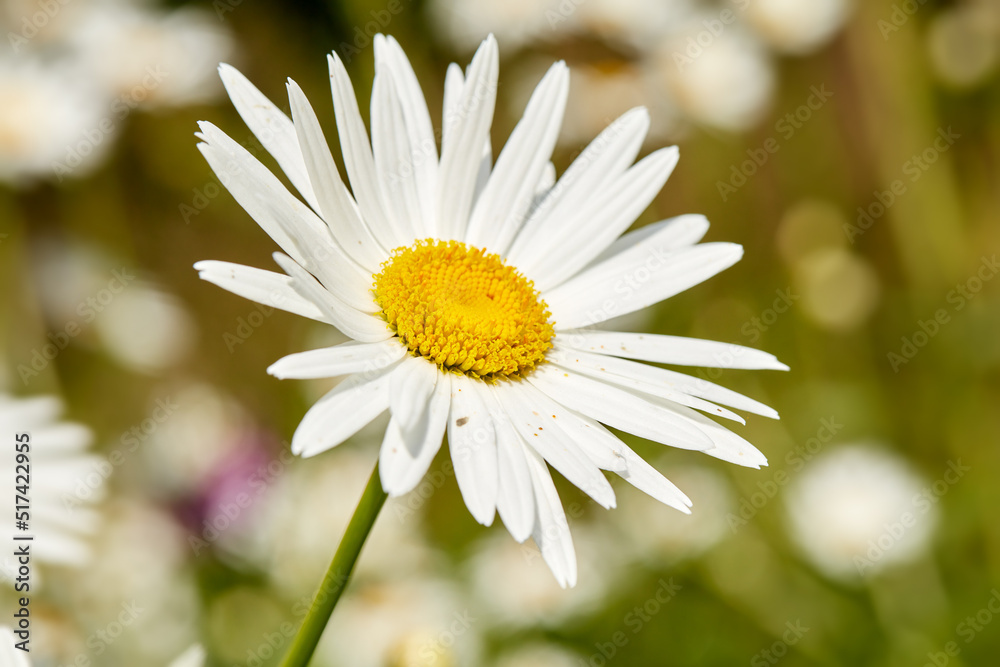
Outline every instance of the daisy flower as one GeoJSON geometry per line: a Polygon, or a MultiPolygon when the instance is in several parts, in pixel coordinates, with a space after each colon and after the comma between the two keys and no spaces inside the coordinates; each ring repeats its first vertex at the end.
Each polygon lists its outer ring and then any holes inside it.
{"type": "Polygon", "coordinates": [[[615,494],[603,471],[611,471],[663,503],[688,513],[690,499],[605,427],[755,468],[767,462],[758,449],[704,415],[744,421],[723,405],[776,418],[772,409],[714,384],[640,361],[717,367],[786,369],[772,355],[728,344],[667,336],[588,330],[591,325],[653,305],[703,281],[735,263],[743,252],[738,244],[698,242],[709,228],[704,216],[685,215],[624,233],[660,191],[678,160],[677,147],[658,150],[635,162],[650,121],[644,108],[633,109],[616,120],[588,146],[557,181],[550,160],[566,105],[569,74],[564,62],[554,64],[539,83],[505,146],[493,161],[490,139],[498,79],[498,48],[492,35],[483,42],[466,70],[452,64],[446,74],[440,151],[425,98],[406,56],[393,37],[376,38],[370,139],[343,63],[334,53],[329,58],[335,117],[350,190],[341,177],[312,106],[298,85],[289,80],[290,119],[231,66],[221,66],[221,77],[239,113],[300,194],[297,198],[261,163],[214,125],[202,122],[199,149],[236,199],[284,251],[273,256],[284,274],[213,260],[195,264],[202,278],[249,299],[330,324],[354,340],[342,345],[285,356],[267,370],[279,379],[348,376],[308,411],[292,438],[292,451],[308,458],[337,446],[385,411],[391,413],[378,459],[381,484],[390,497],[403,495],[419,484],[447,434],[458,487],[473,517],[488,526],[497,513],[517,541],[533,538],[561,586],[574,585],[577,569],[568,524],[549,471],[549,465],[607,509],[615,506],[615,494]]]}
{"type": "MultiPolygon", "coordinates": [[[[39,561],[59,566],[81,567],[87,565],[92,556],[89,538],[99,527],[100,515],[93,505],[103,497],[105,480],[110,464],[87,452],[94,435],[84,425],[60,421],[61,401],[54,397],[47,396],[22,399],[0,394],[0,433],[6,443],[13,443],[17,434],[26,433],[30,434],[29,463],[29,483],[30,513],[28,533],[18,533],[12,525],[9,533],[28,534],[34,537],[30,551],[39,561]]],[[[25,483],[15,475],[24,471],[15,462],[13,444],[8,444],[9,448],[0,459],[0,478],[10,490],[25,483]]],[[[14,581],[17,570],[16,558],[5,556],[0,562],[0,580],[14,581]]]]}

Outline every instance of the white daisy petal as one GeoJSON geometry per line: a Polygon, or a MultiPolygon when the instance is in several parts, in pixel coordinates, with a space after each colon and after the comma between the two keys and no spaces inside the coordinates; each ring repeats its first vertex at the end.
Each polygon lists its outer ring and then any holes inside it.
{"type": "Polygon", "coordinates": [[[571,436],[563,430],[555,418],[542,412],[546,403],[538,390],[531,386],[518,383],[510,383],[495,390],[495,395],[509,416],[513,426],[523,440],[566,478],[605,508],[613,508],[616,503],[613,489],[601,471],[580,448],[571,436]]]}
{"type": "Polygon", "coordinates": [[[713,446],[712,440],[689,420],[681,417],[674,411],[662,409],[653,402],[654,397],[644,397],[573,372],[548,365],[537,368],[526,380],[557,401],[581,414],[585,414],[609,426],[658,442],[680,448],[702,451],[713,446]]]}
{"type": "Polygon", "coordinates": [[[643,107],[628,111],[608,126],[573,162],[538,208],[533,211],[513,243],[507,256],[508,261],[520,267],[536,264],[553,245],[553,240],[561,240],[573,233],[572,223],[578,218],[579,213],[588,209],[587,203],[609,189],[608,185],[625,171],[637,155],[649,126],[649,114],[643,107]]]}
{"type": "Polygon", "coordinates": [[[305,457],[313,456],[340,444],[389,408],[389,377],[396,366],[389,366],[380,370],[355,374],[346,378],[308,410],[293,435],[291,449],[293,453],[305,457]]]}
{"type": "Polygon", "coordinates": [[[703,215],[691,214],[687,214],[650,224],[625,234],[615,241],[593,260],[591,264],[597,264],[633,247],[642,242],[651,242],[660,247],[671,249],[677,249],[696,244],[702,239],[709,229],[709,222],[703,215]]]}
{"type": "Polygon", "coordinates": [[[533,197],[533,207],[542,201],[554,186],[556,181],[556,172],[554,164],[550,161],[546,165],[538,182],[535,187],[535,191],[533,197]]]}
{"type": "Polygon", "coordinates": [[[618,332],[572,330],[558,333],[559,342],[572,348],[599,354],[666,364],[719,368],[788,370],[787,366],[769,353],[735,344],[666,335],[618,332]]]}
{"type": "Polygon", "coordinates": [[[540,424],[551,420],[552,426],[547,428],[556,428],[570,437],[585,457],[600,469],[619,472],[625,469],[625,462],[622,452],[625,444],[596,421],[580,413],[567,408],[542,392],[536,390],[528,385],[523,390],[530,394],[530,401],[535,408],[533,412],[539,413],[537,419],[540,424]]]}
{"type": "Polygon", "coordinates": [[[328,58],[335,115],[346,170],[354,197],[364,218],[376,239],[388,250],[407,244],[411,239],[398,237],[391,228],[384,207],[377,178],[371,143],[360,113],[354,90],[340,57],[334,51],[328,58]]]}
{"type": "Polygon", "coordinates": [[[372,315],[358,311],[341,301],[333,294],[325,290],[323,285],[291,258],[281,253],[273,253],[274,260],[292,277],[291,285],[301,297],[310,301],[322,311],[325,319],[331,323],[347,336],[363,342],[374,342],[390,338],[393,334],[384,321],[372,315]]]}
{"type": "Polygon", "coordinates": [[[274,199],[281,198],[279,187],[283,188],[277,178],[242,147],[211,123],[201,121],[200,126],[203,140],[198,146],[209,165],[237,201],[272,239],[290,255],[305,262],[304,247],[316,232],[307,228],[303,229],[299,220],[285,210],[278,211],[274,199]],[[261,192],[271,195],[266,202],[261,196],[261,192]]]}
{"type": "Polygon", "coordinates": [[[20,399],[15,399],[0,393],[0,428],[9,429],[25,429],[47,424],[57,419],[64,409],[62,402],[54,396],[42,396],[20,399]]]}
{"type": "Polygon", "coordinates": [[[549,307],[558,330],[587,326],[655,304],[704,281],[736,263],[742,255],[742,247],[729,243],[708,243],[681,250],[661,252],[658,248],[647,243],[640,244],[590,268],[554,289],[542,295],[549,307]]]}
{"type": "Polygon", "coordinates": [[[291,194],[270,171],[248,152],[210,123],[201,123],[203,144],[199,144],[199,148],[236,200],[281,247],[300,264],[320,278],[331,292],[353,307],[374,313],[377,309],[369,292],[371,276],[363,270],[338,245],[321,219],[291,194]]]}
{"type": "Polygon", "coordinates": [[[549,360],[561,367],[634,391],[651,394],[701,411],[745,424],[745,420],[737,414],[712,403],[673,388],[671,383],[653,381],[648,374],[644,373],[645,365],[571,349],[565,349],[558,345],[548,353],[549,360]]]}
{"type": "MultiPolygon", "coordinates": [[[[80,424],[67,422],[52,424],[47,424],[43,426],[30,428],[32,446],[44,449],[48,455],[57,454],[64,455],[90,448],[93,442],[93,434],[91,430],[80,424]]],[[[26,427],[28,419],[20,423],[21,429],[26,427]]]]}
{"type": "MultiPolygon", "coordinates": [[[[479,164],[479,168],[476,177],[472,205],[475,206],[486,187],[492,172],[492,146],[488,137],[483,148],[482,156],[479,164]]],[[[463,238],[465,229],[463,227],[463,238]]]]}
{"type": "Polygon", "coordinates": [[[438,185],[438,222],[441,239],[463,239],[467,227],[484,146],[488,141],[495,105],[498,74],[498,52],[495,39],[490,35],[478,49],[468,69],[460,97],[444,124],[450,128],[442,146],[438,185]]]}
{"type": "Polygon", "coordinates": [[[514,129],[499,156],[484,190],[477,200],[469,221],[465,239],[467,243],[503,255],[523,224],[540,178],[552,154],[568,95],[569,73],[565,63],[559,62],[552,66],[537,87],[529,101],[523,117],[514,129]]]}
{"type": "Polygon", "coordinates": [[[80,567],[86,564],[92,557],[92,551],[90,545],[85,541],[67,533],[53,532],[46,535],[44,541],[39,539],[34,542],[32,552],[34,556],[40,560],[51,563],[66,566],[80,567]]]}
{"type": "Polygon", "coordinates": [[[532,537],[539,548],[546,563],[552,571],[561,587],[566,588],[575,586],[577,578],[577,562],[567,520],[554,484],[543,459],[529,447],[524,446],[524,451],[530,472],[536,499],[536,509],[535,526],[532,532],[532,537]]]}
{"type": "Polygon", "coordinates": [[[335,239],[367,270],[374,273],[388,256],[388,250],[378,243],[362,218],[356,203],[343,182],[315,112],[297,83],[289,79],[288,86],[289,100],[296,131],[308,174],[315,191],[320,212],[327,223],[335,239]]]}
{"type": "Polygon", "coordinates": [[[472,379],[456,374],[451,380],[451,411],[448,423],[448,442],[458,485],[466,504],[474,518],[482,525],[492,525],[497,502],[498,472],[497,438],[494,426],[495,420],[484,397],[485,391],[472,379]]]}
{"type": "Polygon", "coordinates": [[[410,159],[416,185],[417,194],[424,221],[423,233],[433,235],[437,233],[436,188],[438,161],[437,147],[433,127],[424,96],[412,67],[404,52],[396,40],[390,36],[383,39],[376,35],[375,43],[376,71],[381,51],[386,65],[391,68],[393,82],[396,87],[398,100],[401,106],[412,153],[410,159]]]}
{"type": "Polygon", "coordinates": [[[609,189],[612,195],[599,197],[589,201],[586,212],[580,212],[570,224],[572,231],[564,236],[557,237],[553,234],[545,246],[546,262],[538,266],[522,268],[532,276],[540,290],[546,290],[565,281],[593,260],[627,229],[649,205],[662,188],[678,161],[678,150],[674,147],[660,150],[648,155],[613,182],[609,189]],[[551,241],[559,237],[559,244],[551,241]]]}
{"type": "Polygon", "coordinates": [[[658,406],[666,410],[672,411],[696,424],[700,430],[710,437],[713,443],[713,447],[703,450],[703,453],[728,462],[747,467],[757,468],[768,465],[766,457],[748,441],[703,415],[691,409],[658,398],[651,395],[648,400],[658,406]]]}
{"type": "Polygon", "coordinates": [[[390,497],[398,497],[414,489],[425,474],[441,446],[446,427],[450,400],[451,374],[439,373],[432,395],[426,405],[426,415],[418,421],[424,426],[410,435],[412,441],[407,440],[400,422],[395,414],[391,418],[380,450],[379,467],[383,488],[390,497]]]}
{"type": "Polygon", "coordinates": [[[447,67],[444,85],[442,136],[442,143],[447,140],[456,120],[456,113],[464,85],[464,75],[460,66],[456,63],[452,63],[447,67]]]}
{"type": "Polygon", "coordinates": [[[625,446],[624,451],[627,462],[626,470],[618,474],[630,484],[655,499],[686,514],[690,514],[691,500],[679,489],[642,458],[629,448],[625,446]]]}
{"type": "Polygon", "coordinates": [[[319,321],[328,321],[325,315],[315,304],[299,295],[292,286],[292,278],[287,275],[232,263],[212,260],[204,260],[195,264],[194,268],[199,271],[200,278],[238,295],[256,302],[319,321]]]}
{"type": "Polygon", "coordinates": [[[433,364],[424,359],[416,357],[406,357],[393,375],[390,390],[390,404],[393,416],[397,423],[406,442],[413,445],[418,444],[415,436],[425,428],[422,422],[427,414],[426,407],[442,375],[433,364]]]}
{"type": "Polygon", "coordinates": [[[413,153],[396,87],[390,70],[384,67],[376,71],[371,103],[372,144],[376,171],[389,221],[399,238],[418,238],[427,236],[427,230],[431,223],[424,220],[420,205],[413,161],[413,153]]]}
{"type": "Polygon", "coordinates": [[[535,522],[535,500],[531,475],[521,440],[507,419],[499,403],[492,397],[493,411],[497,416],[494,423],[497,445],[498,471],[497,511],[511,535],[517,542],[523,542],[530,536],[535,522]]]}
{"type": "Polygon", "coordinates": [[[227,91],[242,119],[268,152],[275,158],[282,170],[303,197],[313,208],[318,210],[318,205],[299,145],[298,139],[292,121],[237,70],[225,63],[219,66],[220,76],[227,91]]]}
{"type": "Polygon", "coordinates": [[[310,379],[332,377],[359,372],[368,372],[382,369],[399,360],[406,354],[407,348],[394,338],[372,343],[362,343],[350,342],[332,347],[297,353],[284,357],[270,366],[266,372],[280,379],[310,379]]]}
{"type": "MultiPolygon", "coordinates": [[[[703,379],[649,365],[607,356],[594,358],[586,353],[579,353],[568,357],[560,357],[558,363],[564,366],[580,358],[585,366],[588,363],[599,364],[605,374],[601,378],[607,378],[611,374],[638,381],[644,387],[655,385],[676,392],[712,401],[773,419],[779,419],[778,413],[768,406],[738,393],[703,379]]],[[[677,403],[684,403],[663,393],[656,393],[677,403]]],[[[639,391],[655,394],[646,387],[639,391]]],[[[699,408],[714,413],[712,409],[699,408]]]]}

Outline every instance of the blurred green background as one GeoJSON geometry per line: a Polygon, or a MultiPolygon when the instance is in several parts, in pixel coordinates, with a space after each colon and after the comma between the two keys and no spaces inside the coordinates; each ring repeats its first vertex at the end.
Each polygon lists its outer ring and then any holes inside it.
{"type": "Polygon", "coordinates": [[[565,58],[574,74],[565,132],[553,159],[559,173],[599,130],[633,105],[650,106],[654,131],[643,152],[677,142],[683,159],[662,193],[636,225],[683,213],[705,213],[713,224],[708,239],[741,243],[746,257],[721,275],[617,326],[738,343],[775,353],[791,372],[691,371],[776,407],[780,422],[752,416],[735,429],[768,456],[771,467],[752,471],[646,442],[629,442],[692,497],[695,513],[687,518],[619,484],[619,508],[608,513],[558,479],[582,567],[577,589],[561,592],[533,548],[516,545],[499,525],[483,529],[468,515],[442,454],[417,492],[386,505],[349,596],[336,613],[314,664],[349,667],[373,665],[993,665],[1000,654],[1000,448],[1000,281],[994,281],[1000,244],[1000,2],[707,2],[319,0],[292,3],[246,0],[162,4],[76,0],[72,3],[7,2],[2,23],[10,46],[0,57],[0,277],[0,389],[15,396],[58,395],[71,418],[96,434],[88,466],[102,481],[61,489],[62,504],[95,504],[101,523],[88,532],[89,555],[78,563],[43,565],[34,599],[35,665],[160,665],[200,641],[216,665],[275,665],[338,541],[377,454],[377,427],[313,461],[293,459],[286,444],[308,406],[331,385],[323,382],[280,382],[263,371],[284,354],[342,341],[334,330],[241,299],[199,281],[191,264],[211,258],[271,269],[274,244],[231,199],[195,149],[196,120],[210,120],[273,166],[222,94],[213,69],[221,58],[239,67],[269,98],[287,110],[285,77],[293,77],[310,97],[331,142],[336,137],[324,54],[336,49],[347,62],[364,115],[373,73],[372,34],[383,31],[399,39],[420,77],[433,117],[439,120],[445,67],[465,63],[488,30],[497,33],[502,62],[493,146],[502,146],[548,61],[565,58]],[[129,601],[144,610],[105,640],[129,601]],[[68,81],[103,91],[72,91],[68,81]],[[45,101],[44,76],[57,93],[45,101]],[[165,79],[148,78],[162,63],[165,79]]]}

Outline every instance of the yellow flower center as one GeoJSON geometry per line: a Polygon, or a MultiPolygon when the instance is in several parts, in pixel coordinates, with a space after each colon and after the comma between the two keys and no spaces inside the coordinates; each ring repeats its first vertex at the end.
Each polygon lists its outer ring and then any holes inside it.
{"type": "Polygon", "coordinates": [[[532,283],[496,255],[460,242],[426,239],[408,247],[396,249],[374,277],[374,296],[388,324],[414,355],[422,356],[442,368],[489,382],[522,376],[541,363],[554,335],[546,304],[540,298],[532,283]]]}

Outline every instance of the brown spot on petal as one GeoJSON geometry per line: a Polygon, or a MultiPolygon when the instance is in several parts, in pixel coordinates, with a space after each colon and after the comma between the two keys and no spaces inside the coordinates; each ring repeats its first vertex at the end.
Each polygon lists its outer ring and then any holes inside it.
{"type": "Polygon", "coordinates": [[[469,421],[469,417],[463,417],[456,420],[456,426],[460,427],[465,425],[469,421]]]}

